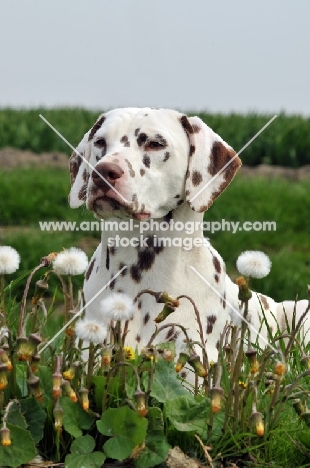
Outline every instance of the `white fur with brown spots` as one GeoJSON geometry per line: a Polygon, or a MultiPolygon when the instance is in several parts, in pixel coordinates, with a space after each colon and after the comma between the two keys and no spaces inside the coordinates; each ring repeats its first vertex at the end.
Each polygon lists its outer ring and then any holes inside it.
{"type": "MultiPolygon", "coordinates": [[[[153,236],[175,238],[176,232],[151,230],[144,232],[144,237],[148,237],[149,247],[108,247],[108,239],[118,235],[129,238],[140,237],[139,223],[151,220],[173,222],[202,222],[203,214],[230,183],[241,163],[233,149],[197,117],[188,117],[176,111],[162,109],[139,108],[115,109],[101,116],[92,128],[85,135],[76,150],[90,163],[91,167],[74,151],[70,163],[72,187],[69,198],[71,207],[76,208],[83,204],[99,218],[107,220],[127,221],[132,218],[136,227],[130,232],[118,231],[102,233],[102,240],[91,260],[84,284],[85,297],[88,302],[125,264],[128,268],[86,308],[87,316],[98,315],[100,301],[113,291],[121,291],[134,297],[143,289],[149,288],[156,291],[166,291],[174,297],[184,294],[190,296],[195,302],[200,313],[206,347],[210,360],[217,360],[219,339],[226,322],[239,323],[239,319],[228,304],[239,310],[238,289],[226,274],[225,265],[221,257],[204,237],[201,228],[189,235],[184,232],[176,233],[179,238],[200,238],[201,245],[187,250],[182,247],[153,247],[153,236]],[[191,266],[195,267],[220,295],[220,297],[196,275],[191,266]],[[231,163],[216,178],[212,179],[227,163],[231,163]],[[207,186],[195,199],[191,200],[207,182],[207,186]]],[[[154,319],[162,308],[150,295],[143,295],[138,303],[133,319],[130,323],[126,343],[133,347],[146,345],[155,328],[154,319]]],[[[265,297],[260,301],[255,293],[250,302],[248,318],[256,330],[266,337],[266,327],[261,325],[263,308],[270,327],[276,331],[275,317],[285,329],[282,306],[265,297]]],[[[192,306],[186,299],[182,299],[180,307],[163,323],[179,323],[187,328],[190,338],[195,341],[199,340],[198,327],[192,306]]],[[[157,340],[175,339],[179,329],[166,329],[157,340]]],[[[257,338],[252,331],[252,340],[257,338]]]]}

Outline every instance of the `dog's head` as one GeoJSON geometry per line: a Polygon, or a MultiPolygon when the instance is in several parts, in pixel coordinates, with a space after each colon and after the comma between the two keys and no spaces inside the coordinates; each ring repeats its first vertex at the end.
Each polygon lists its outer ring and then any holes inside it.
{"type": "Polygon", "coordinates": [[[232,149],[198,117],[188,117],[176,111],[164,109],[137,108],[115,109],[100,116],[96,123],[86,134],[70,158],[71,190],[69,197],[70,206],[76,208],[86,203],[87,208],[101,218],[114,217],[133,217],[140,221],[150,218],[161,218],[184,203],[188,203],[193,210],[199,212],[205,211],[228,185],[241,165],[241,161],[232,149]]]}

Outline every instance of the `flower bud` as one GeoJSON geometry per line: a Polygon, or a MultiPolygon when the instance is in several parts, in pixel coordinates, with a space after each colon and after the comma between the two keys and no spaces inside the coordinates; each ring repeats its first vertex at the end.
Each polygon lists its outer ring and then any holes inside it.
{"type": "Polygon", "coordinates": [[[2,427],[0,431],[1,438],[1,442],[2,446],[9,446],[11,445],[10,430],[5,426],[6,427],[2,427]]]}
{"type": "Polygon", "coordinates": [[[210,390],[211,405],[211,409],[212,413],[216,413],[220,411],[222,406],[222,399],[224,395],[224,390],[220,387],[212,387],[210,390]]]}
{"type": "Polygon", "coordinates": [[[203,378],[207,376],[207,371],[203,366],[198,355],[193,354],[192,353],[188,360],[188,362],[198,376],[203,378]]]}
{"type": "Polygon", "coordinates": [[[275,374],[281,378],[283,377],[287,370],[287,366],[285,362],[281,361],[277,361],[275,364],[274,371],[275,374]]]}
{"type": "Polygon", "coordinates": [[[52,375],[53,393],[53,397],[56,398],[60,397],[61,395],[61,394],[62,374],[58,371],[57,371],[52,375]]]}
{"type": "Polygon", "coordinates": [[[112,351],[111,347],[106,347],[102,349],[102,356],[101,358],[102,366],[104,369],[108,369],[110,366],[112,358],[112,351]]]}
{"type": "Polygon", "coordinates": [[[13,368],[12,364],[10,360],[6,351],[2,348],[2,350],[0,347],[0,364],[5,364],[8,368],[8,369],[10,372],[13,368]]]}
{"type": "Polygon", "coordinates": [[[237,284],[239,288],[239,292],[238,296],[239,300],[243,302],[247,302],[251,299],[252,295],[252,293],[248,286],[248,284],[244,277],[242,276],[236,279],[236,284],[237,284]]]}
{"type": "Polygon", "coordinates": [[[36,351],[36,347],[34,343],[30,343],[28,340],[25,336],[20,336],[22,337],[17,338],[17,356],[19,361],[29,361],[30,359],[36,351]]]}
{"type": "Polygon", "coordinates": [[[188,361],[190,357],[187,353],[181,352],[177,361],[175,368],[176,372],[178,373],[181,371],[188,361]]]}
{"type": "Polygon", "coordinates": [[[257,359],[257,352],[255,349],[251,348],[249,348],[245,353],[246,357],[247,356],[250,366],[250,371],[252,374],[256,374],[258,372],[259,368],[259,363],[257,359]]]}
{"type": "Polygon", "coordinates": [[[38,371],[40,359],[41,359],[39,354],[38,353],[34,355],[31,360],[31,369],[33,373],[34,371],[34,373],[38,371]]]}
{"type": "Polygon", "coordinates": [[[171,313],[175,311],[175,307],[170,303],[169,302],[165,303],[164,307],[162,310],[154,320],[156,323],[160,323],[166,319],[171,313]]]}
{"type": "Polygon", "coordinates": [[[62,431],[63,421],[64,412],[60,405],[59,399],[57,399],[56,402],[53,412],[54,418],[54,427],[56,431],[62,431]]]}
{"type": "Polygon", "coordinates": [[[7,376],[8,372],[8,365],[4,363],[3,363],[1,364],[0,365],[0,390],[2,391],[6,388],[8,384],[8,380],[7,376]]]}
{"type": "Polygon", "coordinates": [[[30,369],[30,375],[28,379],[27,378],[27,383],[29,390],[34,397],[39,401],[43,401],[43,394],[42,390],[40,386],[40,381],[39,377],[34,375],[30,369]]]}
{"type": "Polygon", "coordinates": [[[89,408],[89,404],[88,391],[85,387],[82,387],[79,392],[82,407],[86,412],[89,408]]]}
{"type": "Polygon", "coordinates": [[[148,412],[146,408],[146,402],[145,393],[139,389],[134,393],[134,397],[136,404],[137,411],[140,416],[146,416],[147,412],[148,412]]]}
{"type": "Polygon", "coordinates": [[[260,437],[262,437],[264,434],[264,425],[262,415],[260,412],[255,411],[253,412],[252,413],[250,419],[255,428],[256,434],[260,437]]]}
{"type": "Polygon", "coordinates": [[[124,350],[125,358],[129,360],[134,360],[135,358],[135,353],[133,349],[133,348],[127,346],[123,348],[125,349],[124,350]]]}
{"type": "Polygon", "coordinates": [[[78,400],[77,396],[74,390],[71,386],[69,381],[67,380],[62,380],[62,387],[63,389],[67,394],[73,402],[77,402],[78,400]]]}
{"type": "Polygon", "coordinates": [[[157,295],[156,300],[159,303],[168,303],[172,305],[174,307],[178,307],[179,305],[180,304],[178,299],[174,298],[173,298],[166,292],[162,292],[157,295]]]}

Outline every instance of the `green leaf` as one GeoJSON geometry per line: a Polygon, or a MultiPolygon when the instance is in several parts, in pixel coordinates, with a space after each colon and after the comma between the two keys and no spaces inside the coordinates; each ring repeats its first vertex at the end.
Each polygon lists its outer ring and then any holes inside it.
{"type": "Polygon", "coordinates": [[[23,364],[16,364],[16,382],[19,389],[21,393],[21,397],[24,397],[28,395],[27,380],[27,367],[23,364]]]}
{"type": "Polygon", "coordinates": [[[132,439],[124,435],[118,435],[117,437],[113,437],[105,442],[103,446],[104,451],[107,457],[121,461],[129,457],[133,451],[136,446],[132,439]]]}
{"type": "Polygon", "coordinates": [[[153,431],[148,434],[146,440],[146,447],[142,451],[140,455],[138,460],[136,460],[136,464],[137,468],[149,468],[154,467],[163,462],[167,459],[169,449],[171,448],[166,439],[166,438],[161,431],[153,431]]]}
{"type": "Polygon", "coordinates": [[[75,438],[82,436],[82,430],[86,430],[90,429],[93,424],[95,418],[91,415],[82,409],[79,403],[72,402],[69,397],[60,397],[60,404],[64,412],[63,425],[65,430],[75,438]]]}
{"type": "Polygon", "coordinates": [[[40,379],[40,385],[43,391],[44,397],[48,399],[52,398],[52,386],[53,388],[52,374],[51,370],[48,367],[44,366],[39,366],[38,373],[38,375],[40,379]]]}
{"type": "Polygon", "coordinates": [[[70,449],[72,454],[87,454],[92,452],[95,447],[95,442],[92,436],[88,435],[84,435],[86,436],[79,437],[73,441],[73,442],[70,449]]]}
{"type": "Polygon", "coordinates": [[[155,431],[159,431],[164,432],[164,423],[162,411],[157,407],[152,407],[148,409],[148,432],[155,431]]]}
{"type": "Polygon", "coordinates": [[[6,424],[10,431],[11,441],[12,442],[10,446],[5,447],[0,444],[0,466],[3,467],[9,466],[11,468],[18,468],[30,460],[34,458],[37,452],[35,446],[34,442],[29,431],[13,425],[6,424]]]}
{"type": "Polygon", "coordinates": [[[21,410],[26,421],[28,426],[28,430],[30,431],[33,438],[36,444],[40,442],[43,437],[44,433],[44,428],[46,417],[46,413],[44,410],[35,398],[28,398],[20,400],[21,410]]]}
{"type": "Polygon", "coordinates": [[[102,416],[100,421],[97,421],[97,428],[101,434],[112,437],[104,445],[104,450],[107,456],[118,460],[122,460],[130,456],[132,450],[143,442],[146,436],[147,425],[148,423],[146,419],[141,417],[137,413],[126,406],[118,408],[109,408],[102,416]]]}
{"type": "Polygon", "coordinates": [[[170,420],[176,429],[182,432],[195,432],[201,436],[205,435],[207,422],[209,415],[209,408],[208,401],[205,399],[198,403],[193,396],[187,393],[188,394],[165,402],[165,414],[170,420]]]}
{"type": "Polygon", "coordinates": [[[79,437],[72,443],[71,448],[71,454],[66,456],[65,462],[66,468],[101,468],[102,465],[106,458],[105,454],[97,451],[93,452],[94,447],[95,449],[95,442],[93,438],[89,435],[84,435],[86,436],[79,437]]]}
{"type": "Polygon", "coordinates": [[[151,396],[155,398],[160,402],[164,403],[166,401],[177,397],[183,395],[187,395],[188,391],[182,386],[180,380],[179,380],[175,371],[173,363],[162,360],[157,362],[151,392],[151,396]]]}
{"type": "Polygon", "coordinates": [[[299,440],[303,445],[309,449],[310,447],[310,433],[308,431],[304,431],[296,434],[299,440]]]}
{"type": "Polygon", "coordinates": [[[7,419],[7,422],[15,426],[17,426],[24,429],[27,429],[27,423],[23,415],[21,410],[21,406],[19,402],[14,402],[10,407],[7,419]]]}

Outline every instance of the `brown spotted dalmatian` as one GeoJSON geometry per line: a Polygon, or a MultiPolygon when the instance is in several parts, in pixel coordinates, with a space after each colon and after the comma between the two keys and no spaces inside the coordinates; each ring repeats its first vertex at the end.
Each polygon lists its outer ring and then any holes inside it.
{"type": "MultiPolygon", "coordinates": [[[[201,225],[204,213],[227,187],[241,165],[241,161],[233,149],[198,117],[189,117],[174,110],[143,108],[124,108],[110,111],[102,115],[84,137],[71,157],[70,166],[72,187],[68,201],[73,209],[85,204],[98,218],[107,221],[115,220],[115,230],[102,232],[102,240],[90,262],[84,285],[86,302],[90,301],[123,267],[127,267],[86,309],[87,317],[98,316],[102,299],[113,292],[122,292],[134,298],[141,290],[149,288],[155,291],[166,291],[172,296],[188,295],[194,300],[200,313],[205,343],[210,360],[217,360],[220,335],[226,323],[240,323],[240,318],[234,311],[239,311],[238,288],[226,274],[224,261],[203,235],[201,225]],[[180,226],[188,221],[194,223],[195,228],[190,235],[182,230],[169,230],[169,226],[180,226]],[[148,226],[139,244],[130,245],[117,243],[114,239],[140,239],[142,226],[148,226]],[[168,238],[176,243],[172,246],[160,245],[156,242],[158,238],[168,238]],[[151,221],[162,223],[163,230],[152,226],[151,221]],[[207,282],[203,281],[191,267],[195,268],[207,282]],[[128,226],[131,221],[130,229],[124,230],[121,226],[128,226]],[[187,245],[189,238],[193,244],[190,249],[187,245]]],[[[157,303],[151,295],[143,294],[137,304],[137,308],[130,323],[126,344],[134,348],[145,346],[155,329],[154,319],[164,306],[157,303]]],[[[262,307],[271,329],[276,330],[276,318],[285,327],[283,320],[283,306],[264,296],[253,294],[249,308],[248,320],[252,324],[251,335],[253,342],[257,337],[255,329],[266,338],[267,334],[262,322],[262,307]]],[[[190,339],[199,341],[198,327],[193,308],[188,300],[182,299],[179,307],[163,323],[178,323],[187,328],[190,339]]],[[[176,340],[177,348],[182,341],[178,326],[164,329],[157,341],[176,340]]]]}

